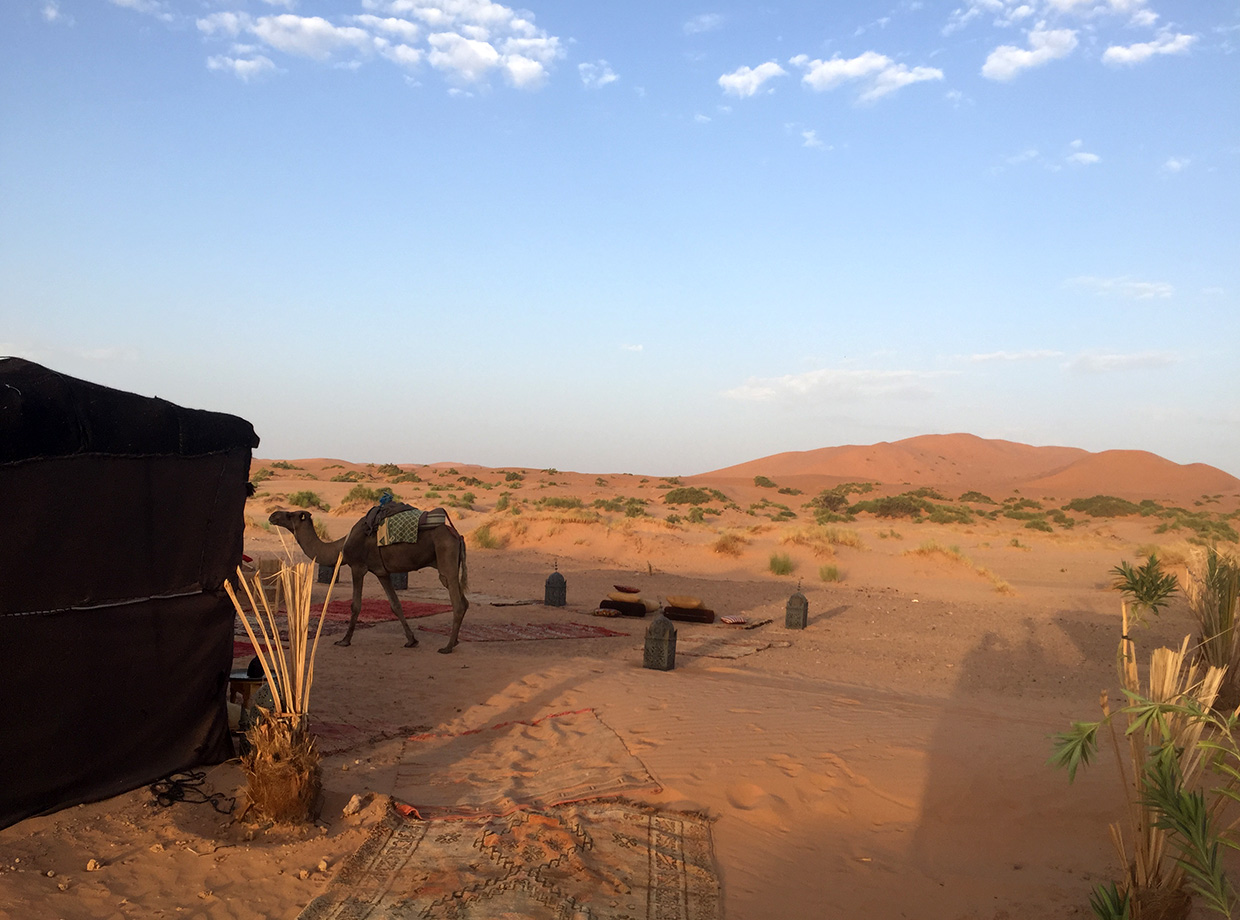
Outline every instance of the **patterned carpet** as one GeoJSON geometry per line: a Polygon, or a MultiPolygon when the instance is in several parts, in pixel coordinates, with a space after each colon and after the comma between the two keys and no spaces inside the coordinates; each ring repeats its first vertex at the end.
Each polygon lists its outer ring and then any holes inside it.
{"type": "Polygon", "coordinates": [[[715,869],[709,821],[698,815],[666,812],[642,805],[613,800],[578,803],[467,821],[427,821],[404,818],[393,808],[356,853],[344,862],[326,890],[302,911],[297,920],[447,920],[495,920],[500,917],[527,920],[720,920],[721,900],[715,869]]]}

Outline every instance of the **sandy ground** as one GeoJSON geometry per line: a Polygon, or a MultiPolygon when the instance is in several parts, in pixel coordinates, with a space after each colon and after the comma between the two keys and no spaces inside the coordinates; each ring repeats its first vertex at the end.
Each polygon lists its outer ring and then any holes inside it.
{"type": "MultiPolygon", "coordinates": [[[[391,792],[405,735],[419,730],[454,731],[592,706],[664,788],[643,799],[714,816],[714,841],[727,918],[857,917],[989,920],[1088,916],[1089,890],[1118,872],[1105,827],[1120,814],[1119,784],[1108,753],[1073,784],[1047,764],[1051,733],[1097,715],[1099,691],[1114,688],[1120,599],[1109,587],[1111,566],[1159,544],[1173,562],[1189,550],[1181,534],[1154,534],[1151,520],[1085,520],[1070,531],[1037,533],[1009,520],[945,526],[868,518],[840,526],[858,546],[783,542],[806,527],[804,517],[778,524],[732,512],[701,524],[666,525],[653,478],[527,472],[517,497],[646,495],[654,518],[534,508],[520,515],[493,512],[501,487],[476,488],[475,510],[453,509],[454,520],[467,535],[489,521],[501,547],[469,546],[472,605],[468,623],[571,621],[604,625],[628,636],[591,639],[463,643],[450,655],[435,654],[444,638],[420,631],[421,646],[407,650],[396,622],[358,631],[348,649],[326,644],[318,656],[312,711],[318,719],[373,727],[373,738],[323,760],[325,800],[319,825],[293,830],[224,815],[205,804],[153,805],[147,789],[25,821],[0,832],[0,919],[173,917],[240,918],[292,917],[317,894],[379,816],[380,801],[348,818],[341,811],[353,795],[391,792]],[[774,621],[754,630],[678,623],[681,650],[707,640],[768,646],[735,659],[681,655],[673,672],[641,667],[644,620],[590,616],[615,583],[635,585],[648,597],[695,594],[717,613],[774,621]],[[545,579],[556,565],[568,582],[567,607],[506,604],[543,597],[545,579]],[[808,629],[785,629],[785,604],[800,583],[810,606],[808,629]],[[710,548],[722,531],[744,534],[740,556],[721,555],[710,548]],[[796,567],[791,575],[771,575],[768,560],[785,551],[796,567]],[[910,552],[928,540],[968,558],[910,552]],[[842,580],[822,581],[819,566],[836,565],[842,580]]],[[[352,484],[324,482],[340,461],[297,461],[304,469],[280,473],[251,504],[246,551],[255,557],[279,553],[282,542],[258,523],[295,488],[313,488],[334,505],[352,484]]],[[[1179,601],[1138,635],[1141,653],[1179,641],[1193,629],[1179,601]]],[[[208,788],[242,798],[244,781],[236,761],[206,769],[208,788]]],[[[426,478],[502,481],[503,471],[417,467],[426,478]]],[[[412,573],[406,600],[446,598],[433,571],[412,573]]],[[[361,511],[318,514],[332,536],[342,536],[361,511]]],[[[397,495],[414,502],[426,482],[397,486],[397,495]]],[[[727,492],[743,506],[756,500],[733,483],[727,492]]],[[[415,627],[448,621],[440,614],[411,622],[415,627]]],[[[371,578],[366,595],[382,594],[371,578]]]]}

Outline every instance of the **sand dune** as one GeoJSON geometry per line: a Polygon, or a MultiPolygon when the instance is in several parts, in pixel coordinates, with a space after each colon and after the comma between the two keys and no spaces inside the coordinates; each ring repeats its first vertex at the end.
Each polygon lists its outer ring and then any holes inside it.
{"type": "Polygon", "coordinates": [[[1207,495],[1240,492],[1240,479],[1203,463],[1180,465],[1144,451],[1112,450],[1096,453],[1070,447],[1037,447],[1010,441],[980,438],[967,433],[923,436],[865,446],[853,445],[777,454],[699,475],[694,480],[749,480],[755,476],[815,478],[838,481],[871,481],[889,485],[929,486],[953,496],[967,489],[1005,493],[1016,490],[1026,494],[1046,494],[1065,499],[1103,494],[1188,501],[1207,495]]]}

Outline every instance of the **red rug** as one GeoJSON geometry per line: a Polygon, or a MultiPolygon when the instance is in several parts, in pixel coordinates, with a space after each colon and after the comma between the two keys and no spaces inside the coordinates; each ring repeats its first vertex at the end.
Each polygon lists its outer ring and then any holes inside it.
{"type": "MultiPolygon", "coordinates": [[[[386,598],[363,598],[356,629],[370,628],[381,622],[395,622],[396,618],[386,598]]],[[[351,600],[337,600],[329,603],[322,630],[322,636],[332,636],[344,633],[351,615],[351,600]]],[[[402,606],[406,619],[427,617],[453,610],[450,604],[402,601],[402,606]]],[[[239,619],[235,621],[233,659],[253,657],[256,653],[239,619]]],[[[310,625],[310,635],[318,628],[318,613],[312,609],[310,625]]],[[[281,639],[287,641],[286,627],[281,624],[281,639]]],[[[283,609],[276,614],[283,621],[283,609]]]]}
{"type": "MultiPolygon", "coordinates": [[[[458,639],[464,641],[498,641],[590,638],[624,636],[629,634],[590,624],[570,622],[529,624],[505,623],[489,624],[463,623],[458,639]]],[[[450,635],[452,624],[445,623],[417,627],[421,630],[441,635],[450,635]]]]}

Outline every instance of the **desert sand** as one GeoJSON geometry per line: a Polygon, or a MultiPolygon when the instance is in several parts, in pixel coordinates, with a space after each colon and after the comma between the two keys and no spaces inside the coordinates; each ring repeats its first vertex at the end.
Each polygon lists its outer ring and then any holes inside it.
{"type": "MultiPolygon", "coordinates": [[[[281,828],[187,802],[160,807],[147,789],[28,820],[0,832],[0,918],[294,918],[360,844],[397,788],[405,738],[420,733],[452,733],[590,708],[644,765],[658,785],[629,797],[710,817],[724,915],[735,920],[801,917],[986,920],[1088,916],[1091,887],[1119,874],[1106,825],[1120,817],[1121,795],[1109,751],[1075,780],[1048,765],[1051,735],[1075,719],[1096,719],[1100,690],[1118,697],[1115,669],[1120,607],[1108,570],[1157,548],[1177,573],[1195,549],[1187,529],[1156,532],[1160,517],[1072,515],[1074,526],[1037,530],[1012,517],[946,525],[861,515],[824,536],[804,502],[848,479],[881,482],[874,495],[931,486],[953,503],[964,490],[983,491],[996,503],[1024,498],[1050,509],[1097,493],[1156,500],[1222,518],[1240,509],[1240,481],[1212,467],[1182,467],[1140,452],[1034,448],[961,435],[779,456],[674,482],[648,475],[403,464],[420,481],[394,481],[377,466],[329,459],[255,460],[251,471],[270,470],[247,510],[246,553],[259,558],[298,550],[262,522],[303,490],[334,511],[311,509],[333,538],[343,535],[366,507],[334,513],[354,485],[391,486],[399,498],[421,507],[446,505],[468,542],[471,605],[465,624],[577,623],[604,626],[620,636],[522,641],[465,641],[450,655],[437,654],[448,612],[411,620],[421,645],[407,649],[395,620],[357,631],[348,649],[325,643],[318,653],[311,717],[325,726],[324,803],[317,826],[281,828]],[[645,620],[591,616],[616,583],[638,587],[645,598],[697,595],[717,614],[771,622],[751,629],[679,622],[677,667],[668,673],[641,667],[645,620]],[[681,485],[715,489],[726,495],[700,523],[663,498],[681,485]],[[807,629],[785,629],[785,605],[799,586],[809,605],[807,629]],[[545,578],[557,567],[567,581],[567,606],[543,607],[545,578]],[[771,554],[788,554],[792,573],[772,574],[771,554]],[[618,500],[641,499],[643,515],[628,517],[618,500]],[[714,549],[722,534],[733,535],[733,554],[714,549]],[[362,810],[342,814],[356,794],[362,810]]],[[[1182,598],[1135,634],[1141,656],[1194,631],[1182,598]]],[[[236,761],[205,769],[205,788],[243,800],[244,777],[236,761]]],[[[433,571],[412,572],[403,600],[441,602],[447,597],[433,571]]],[[[529,752],[516,745],[498,754],[513,772],[530,769],[529,752]]],[[[377,581],[366,580],[366,597],[382,597],[377,581]]]]}

